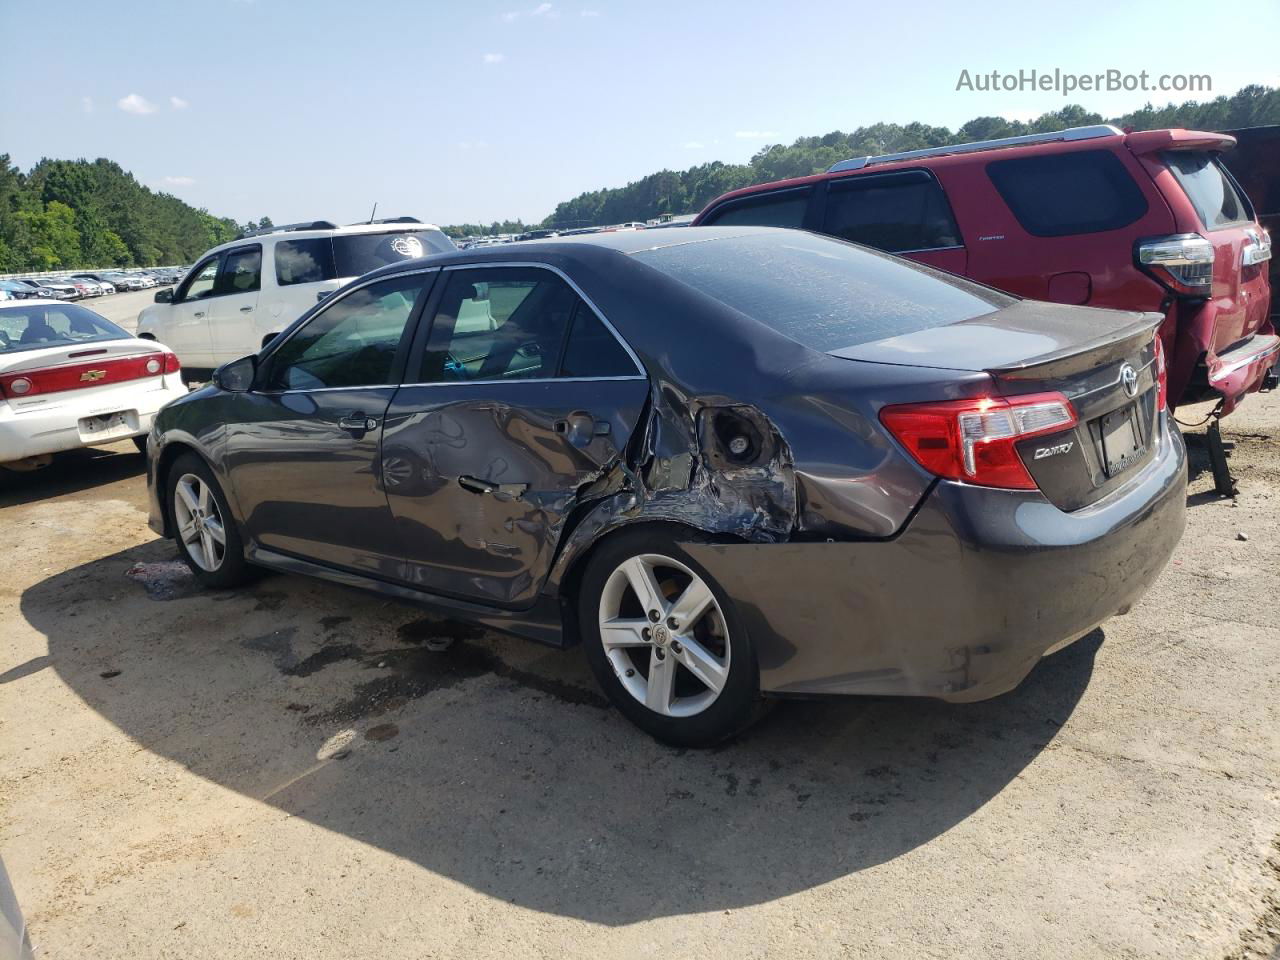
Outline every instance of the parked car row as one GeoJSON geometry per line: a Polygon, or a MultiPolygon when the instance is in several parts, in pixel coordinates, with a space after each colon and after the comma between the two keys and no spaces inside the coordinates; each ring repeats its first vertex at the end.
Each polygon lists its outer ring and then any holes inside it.
{"type": "Polygon", "coordinates": [[[41,298],[45,299],[76,300],[106,295],[122,291],[132,291],[172,285],[182,278],[185,268],[176,267],[130,272],[112,271],[74,274],[63,276],[18,278],[0,281],[0,300],[41,298]]]}

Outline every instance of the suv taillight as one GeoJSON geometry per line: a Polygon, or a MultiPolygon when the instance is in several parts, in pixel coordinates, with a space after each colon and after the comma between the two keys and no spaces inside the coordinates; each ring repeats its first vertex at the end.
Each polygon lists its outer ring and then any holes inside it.
{"type": "Polygon", "coordinates": [[[1157,411],[1167,409],[1167,367],[1164,347],[1158,330],[1153,339],[1154,353],[1154,359],[1157,383],[1157,411]]]}
{"type": "Polygon", "coordinates": [[[887,406],[880,411],[880,420],[921,466],[937,476],[983,486],[1013,489],[1035,489],[1037,485],[1025,467],[1015,445],[1028,437],[1063,431],[1077,425],[1077,416],[1071,402],[1061,393],[1044,393],[1010,398],[988,398],[887,406]]]}
{"type": "Polygon", "coordinates": [[[1185,296],[1208,296],[1211,291],[1215,253],[1212,242],[1197,234],[1179,235],[1145,239],[1138,242],[1135,255],[1138,265],[1175,293],[1185,296]]]}

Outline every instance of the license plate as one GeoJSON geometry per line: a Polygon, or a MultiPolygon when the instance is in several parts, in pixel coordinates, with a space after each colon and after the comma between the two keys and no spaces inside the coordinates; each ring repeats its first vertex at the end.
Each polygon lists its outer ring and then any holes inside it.
{"type": "Polygon", "coordinates": [[[1146,451],[1137,424],[1134,407],[1131,405],[1101,417],[1100,425],[1105,468],[1108,477],[1114,476],[1131,466],[1141,458],[1146,451]]]}
{"type": "Polygon", "coordinates": [[[82,439],[101,439],[114,436],[130,435],[137,432],[137,416],[135,411],[121,411],[84,418],[79,421],[79,428],[82,439]]]}

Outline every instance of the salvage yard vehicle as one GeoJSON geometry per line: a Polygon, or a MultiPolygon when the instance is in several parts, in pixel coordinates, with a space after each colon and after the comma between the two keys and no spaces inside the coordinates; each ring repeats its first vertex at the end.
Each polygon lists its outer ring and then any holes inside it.
{"type": "Polygon", "coordinates": [[[765,695],[866,694],[930,696],[958,702],[985,699],[1014,688],[1040,659],[1130,608],[1164,568],[1185,524],[1186,453],[1168,412],[1159,315],[1025,301],[909,261],[813,233],[749,227],[617,232],[433,256],[376,270],[318,305],[260,352],[219,368],[211,385],[162,409],[149,441],[150,526],[175,540],[196,578],[212,588],[236,585],[258,565],[360,587],[559,646],[581,639],[596,678],[623,714],[656,737],[677,744],[710,745],[747,726],[765,695]]]}
{"type": "Polygon", "coordinates": [[[256,351],[324,297],[364,273],[390,263],[457,249],[442,231],[408,216],[340,227],[326,220],[269,227],[208,251],[174,290],[162,289],[155,294],[155,305],[146,307],[139,315],[137,335],[160,342],[176,351],[190,379],[205,381],[214,367],[256,351]]]}
{"type": "Polygon", "coordinates": [[[1219,398],[1224,417],[1250,392],[1260,389],[1280,356],[1280,340],[1269,319],[1271,239],[1259,224],[1253,206],[1219,158],[1236,143],[1230,135],[1171,129],[1125,133],[1113,126],[1101,125],[841,161],[822,174],[742,188],[713,200],[696,218],[696,225],[757,225],[801,227],[865,244],[962,275],[1021,296],[1056,302],[1159,312],[1166,317],[1160,333],[1168,355],[1170,406],[1219,398]]]}
{"type": "Polygon", "coordinates": [[[47,465],[56,452],[132,438],[142,451],[155,413],[168,401],[185,394],[176,355],[152,342],[139,340],[97,314],[78,305],[35,299],[0,303],[0,467],[12,470],[31,470],[47,465]]]}

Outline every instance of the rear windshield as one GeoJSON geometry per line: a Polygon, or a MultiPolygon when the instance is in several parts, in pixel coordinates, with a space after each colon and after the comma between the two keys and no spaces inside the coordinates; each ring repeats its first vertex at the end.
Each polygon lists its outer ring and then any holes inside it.
{"type": "Polygon", "coordinates": [[[457,249],[440,230],[422,230],[385,233],[355,234],[281,241],[275,245],[275,264],[277,283],[282,286],[359,276],[390,263],[457,249]]]}
{"type": "Polygon", "coordinates": [[[35,349],[130,338],[125,331],[89,310],[70,304],[23,301],[20,305],[0,307],[0,353],[11,353],[35,349]]]}
{"type": "Polygon", "coordinates": [[[987,314],[1015,302],[1014,298],[958,278],[947,277],[925,266],[815,234],[796,231],[763,231],[742,236],[687,243],[638,252],[636,258],[809,348],[824,352],[929,329],[987,314]]]}
{"type": "Polygon", "coordinates": [[[1207,152],[1187,151],[1170,151],[1162,155],[1164,161],[1186,193],[1205,228],[1211,230],[1251,220],[1244,201],[1213,155],[1207,152]]]}
{"type": "Polygon", "coordinates": [[[986,166],[988,176],[1023,228],[1033,236],[1056,237],[1118,229],[1138,220],[1148,211],[1147,201],[1121,161],[1109,150],[1087,150],[993,161],[986,166]]]}

